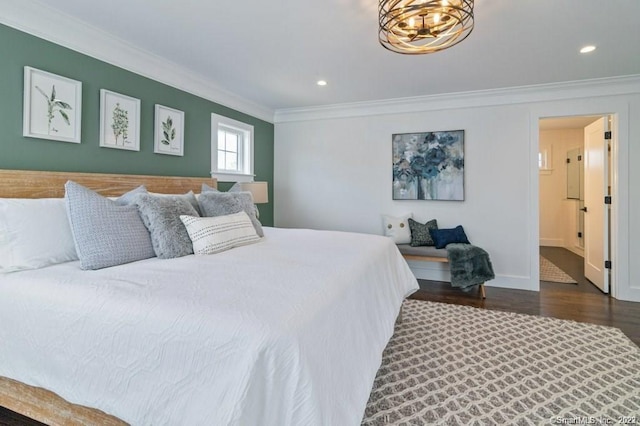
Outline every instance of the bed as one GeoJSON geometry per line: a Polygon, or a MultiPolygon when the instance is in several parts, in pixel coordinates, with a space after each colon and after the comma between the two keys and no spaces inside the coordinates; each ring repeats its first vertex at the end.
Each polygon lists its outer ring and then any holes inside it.
{"type": "MultiPolygon", "coordinates": [[[[391,336],[403,299],[417,289],[417,282],[393,242],[385,237],[352,233],[266,227],[262,241],[212,255],[192,255],[171,259],[152,258],[96,271],[82,271],[75,260],[38,269],[0,274],[0,404],[49,424],[69,408],[89,417],[88,424],[128,424],[314,425],[326,424],[359,425],[383,351],[391,336]]],[[[150,192],[177,193],[199,189],[202,182],[215,186],[211,179],[39,172],[0,171],[0,198],[60,197],[63,182],[69,178],[113,197],[143,183],[150,192]]]]}

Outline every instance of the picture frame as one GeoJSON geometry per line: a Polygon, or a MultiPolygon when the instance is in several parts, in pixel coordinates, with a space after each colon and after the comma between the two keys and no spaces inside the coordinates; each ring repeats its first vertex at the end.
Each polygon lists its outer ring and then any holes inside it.
{"type": "Polygon", "coordinates": [[[168,107],[162,105],[156,104],[155,109],[154,140],[154,153],[179,156],[183,156],[184,150],[184,112],[179,110],[168,107]]]}
{"type": "Polygon", "coordinates": [[[100,89],[100,147],[136,151],[140,151],[140,117],[141,101],[136,98],[110,91],[105,89],[100,89]]]}
{"type": "Polygon", "coordinates": [[[27,137],[75,143],[81,143],[82,91],[82,82],[31,67],[24,66],[23,136],[27,137]]]}
{"type": "Polygon", "coordinates": [[[464,201],[464,130],[392,134],[393,176],[393,200],[433,200],[464,201]]]}

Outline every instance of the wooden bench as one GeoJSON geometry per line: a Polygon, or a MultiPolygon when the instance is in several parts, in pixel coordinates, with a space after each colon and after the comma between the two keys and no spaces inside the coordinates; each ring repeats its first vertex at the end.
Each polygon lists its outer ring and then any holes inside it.
{"type": "MultiPolygon", "coordinates": [[[[449,263],[446,249],[437,249],[431,246],[425,246],[413,247],[408,244],[398,244],[397,246],[403,257],[407,260],[411,260],[427,262],[449,263]]],[[[480,294],[483,299],[486,299],[484,283],[480,283],[480,294]]]]}

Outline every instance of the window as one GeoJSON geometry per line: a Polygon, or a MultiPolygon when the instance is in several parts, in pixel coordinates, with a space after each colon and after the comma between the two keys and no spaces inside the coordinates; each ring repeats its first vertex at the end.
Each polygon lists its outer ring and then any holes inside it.
{"type": "Polygon", "coordinates": [[[254,176],[253,171],[253,134],[254,130],[253,126],[222,116],[216,114],[212,114],[212,130],[211,153],[212,157],[211,161],[212,169],[211,175],[220,181],[235,182],[243,182],[252,181],[254,176]]]}
{"type": "Polygon", "coordinates": [[[218,166],[218,171],[222,171],[236,173],[242,173],[242,163],[238,161],[242,154],[242,145],[244,136],[243,132],[236,131],[235,129],[227,128],[223,126],[219,126],[218,133],[218,144],[217,148],[218,154],[217,162],[218,166]]]}

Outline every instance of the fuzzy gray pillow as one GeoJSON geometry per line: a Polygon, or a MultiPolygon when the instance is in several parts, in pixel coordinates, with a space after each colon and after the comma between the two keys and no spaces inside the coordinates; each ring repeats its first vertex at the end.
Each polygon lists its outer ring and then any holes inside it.
{"type": "Polygon", "coordinates": [[[149,193],[152,195],[162,197],[172,197],[182,199],[190,203],[198,213],[197,216],[201,216],[201,213],[197,199],[192,190],[187,193],[183,194],[171,194],[153,193],[149,193]]]}
{"type": "Polygon", "coordinates": [[[191,240],[184,225],[180,219],[180,215],[199,216],[199,214],[193,206],[186,195],[162,195],[140,194],[135,197],[135,203],[142,219],[150,234],[154,252],[158,258],[167,259],[193,254],[193,248],[191,240]]]}
{"type": "MultiPolygon", "coordinates": [[[[92,270],[123,264],[153,257],[155,256],[149,233],[138,213],[136,205],[118,205],[131,197],[129,193],[115,201],[109,199],[83,186],[72,181],[68,181],[65,185],[65,195],[68,216],[77,253],[81,263],[81,269],[92,270]]],[[[140,188],[136,188],[135,192],[140,192],[140,188]]]]}
{"type": "Polygon", "coordinates": [[[210,217],[214,217],[238,213],[241,211],[245,211],[249,217],[257,233],[260,237],[264,236],[261,224],[257,218],[256,213],[256,208],[253,202],[252,196],[250,192],[203,192],[198,199],[203,216],[210,217]]]}

